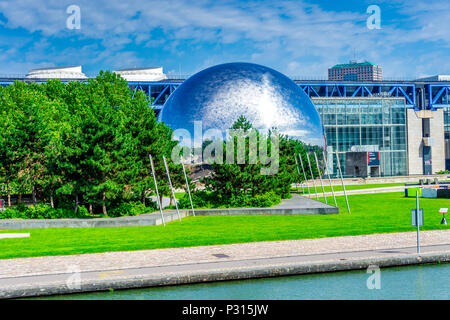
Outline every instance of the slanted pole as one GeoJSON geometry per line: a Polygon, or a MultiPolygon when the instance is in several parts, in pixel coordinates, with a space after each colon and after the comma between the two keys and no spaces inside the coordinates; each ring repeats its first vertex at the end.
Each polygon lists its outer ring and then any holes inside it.
{"type": "Polygon", "coordinates": [[[157,202],[160,212],[163,225],[165,226],[165,223],[162,208],[162,204],[161,204],[159,195],[157,183],[156,178],[152,157],[149,153],[149,158],[151,166],[153,179],[154,181],[156,194],[157,202]]]}
{"type": "Polygon", "coordinates": [[[182,165],[184,175],[186,183],[186,185],[189,197],[192,210],[193,216],[195,216],[195,213],[192,199],[189,185],[185,169],[184,164],[185,163],[181,163],[182,165]]]}
{"type": "Polygon", "coordinates": [[[318,160],[316,153],[314,151],[314,156],[316,161],[316,165],[318,172],[321,185],[326,205],[327,203],[327,199],[325,193],[322,177],[319,167],[318,160]]]}
{"type": "MultiPolygon", "coordinates": [[[[297,192],[298,194],[299,192],[298,183],[296,179],[295,182],[295,184],[297,192]]],[[[294,157],[295,159],[295,156],[294,157]]]]}
{"type": "Polygon", "coordinates": [[[350,215],[351,213],[347,196],[344,182],[342,173],[341,168],[339,157],[337,153],[336,154],[337,162],[338,166],[339,174],[340,172],[341,181],[343,188],[345,198],[347,206],[348,212],[350,215]]]}
{"type": "Polygon", "coordinates": [[[324,151],[322,151],[322,153],[324,161],[324,173],[326,169],[327,174],[331,189],[335,205],[335,207],[338,207],[335,195],[334,190],[330,176],[329,172],[328,171],[328,166],[324,151]]]}
{"type": "Polygon", "coordinates": [[[316,185],[314,179],[314,177],[311,164],[310,161],[309,155],[310,154],[306,153],[309,167],[311,175],[314,188],[315,189],[316,199],[318,202],[318,197],[316,185]]]}
{"type": "Polygon", "coordinates": [[[310,196],[311,192],[310,194],[310,189],[308,183],[307,184],[307,179],[305,171],[304,166],[301,155],[300,153],[298,156],[300,160],[301,165],[304,177],[306,186],[307,186],[308,193],[310,196]]]}
{"type": "Polygon", "coordinates": [[[176,208],[177,213],[179,221],[181,221],[181,217],[179,212],[177,202],[176,200],[174,191],[170,176],[169,170],[167,164],[167,162],[165,156],[163,156],[163,159],[167,175],[169,183],[169,184],[176,208]]]}
{"type": "Polygon", "coordinates": [[[301,180],[301,176],[298,163],[297,157],[296,157],[294,153],[294,157],[295,161],[298,174],[302,189],[303,195],[305,192],[304,187],[302,182],[301,180]]]}

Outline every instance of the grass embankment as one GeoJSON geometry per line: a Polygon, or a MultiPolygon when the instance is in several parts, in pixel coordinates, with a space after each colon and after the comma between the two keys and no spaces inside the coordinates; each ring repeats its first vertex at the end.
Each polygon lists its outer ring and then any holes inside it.
{"type": "MultiPolygon", "coordinates": [[[[395,193],[352,195],[349,198],[352,214],[347,214],[344,196],[337,197],[341,213],[337,215],[249,216],[213,216],[184,218],[181,222],[175,221],[163,226],[136,227],[91,228],[11,230],[1,232],[31,232],[31,238],[7,239],[0,239],[0,258],[10,258],[102,252],[151,249],[264,241],[302,239],[393,232],[403,232],[416,230],[411,226],[411,209],[415,207],[415,198],[405,198],[402,192],[395,193]]],[[[449,199],[420,199],[421,206],[424,210],[424,226],[421,230],[448,229],[448,226],[440,225],[442,215],[438,213],[440,207],[448,207],[450,203],[449,199]]],[[[334,200],[329,196],[329,203],[334,200]]]]}

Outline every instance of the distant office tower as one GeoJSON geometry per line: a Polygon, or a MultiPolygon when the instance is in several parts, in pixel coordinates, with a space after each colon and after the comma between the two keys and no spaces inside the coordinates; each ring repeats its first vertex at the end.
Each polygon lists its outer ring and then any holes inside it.
{"type": "Polygon", "coordinates": [[[328,80],[345,81],[382,81],[382,67],[371,62],[366,61],[358,63],[357,61],[350,61],[350,64],[339,64],[332,67],[328,69],[328,80]]]}

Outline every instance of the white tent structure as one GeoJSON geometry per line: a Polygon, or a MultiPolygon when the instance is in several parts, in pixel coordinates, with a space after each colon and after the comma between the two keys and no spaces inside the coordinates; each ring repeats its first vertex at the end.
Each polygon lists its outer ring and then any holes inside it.
{"type": "Polygon", "coordinates": [[[416,81],[450,81],[450,75],[436,75],[434,76],[426,77],[424,78],[416,79],[416,81]]]}
{"type": "Polygon", "coordinates": [[[44,68],[34,69],[29,71],[25,78],[28,79],[87,79],[87,77],[82,71],[82,66],[68,66],[66,67],[60,67],[44,68]]]}
{"type": "Polygon", "coordinates": [[[123,69],[112,71],[117,74],[118,74],[126,80],[130,82],[143,81],[159,81],[168,79],[167,76],[163,72],[163,67],[148,67],[146,68],[139,68],[123,69]]]}

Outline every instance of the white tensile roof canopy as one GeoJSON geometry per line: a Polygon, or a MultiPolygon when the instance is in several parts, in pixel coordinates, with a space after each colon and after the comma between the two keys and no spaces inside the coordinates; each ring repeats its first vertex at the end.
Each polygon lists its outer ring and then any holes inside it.
{"type": "Polygon", "coordinates": [[[25,78],[32,79],[87,79],[87,77],[82,71],[82,66],[68,66],[66,67],[58,67],[44,68],[34,69],[29,71],[25,78]]]}
{"type": "Polygon", "coordinates": [[[166,80],[167,76],[163,72],[163,67],[146,67],[144,68],[137,68],[123,69],[112,71],[117,74],[118,74],[128,81],[155,81],[166,80]]]}

